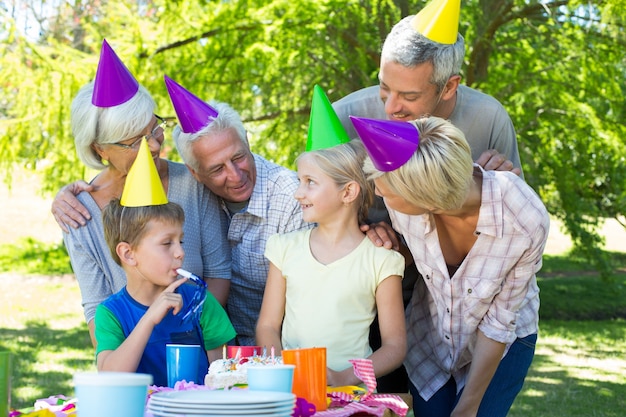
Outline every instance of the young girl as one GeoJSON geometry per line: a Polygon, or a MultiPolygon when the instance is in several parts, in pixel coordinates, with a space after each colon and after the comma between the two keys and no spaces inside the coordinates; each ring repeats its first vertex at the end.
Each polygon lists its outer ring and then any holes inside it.
{"type": "Polygon", "coordinates": [[[406,337],[401,289],[404,259],[399,253],[375,245],[359,230],[359,222],[366,218],[367,210],[373,199],[373,184],[366,180],[361,167],[366,152],[358,140],[328,148],[306,152],[296,160],[300,184],[294,196],[301,203],[304,221],[318,223],[314,229],[273,236],[267,242],[265,255],[271,261],[260,315],[256,329],[257,345],[274,346],[277,350],[321,346],[327,347],[327,383],[334,386],[357,385],[361,382],[354,374],[348,359],[371,358],[377,376],[381,376],[395,369],[401,364],[406,352],[406,337]],[[383,345],[373,353],[368,341],[369,328],[377,312],[379,318],[383,345]]]}

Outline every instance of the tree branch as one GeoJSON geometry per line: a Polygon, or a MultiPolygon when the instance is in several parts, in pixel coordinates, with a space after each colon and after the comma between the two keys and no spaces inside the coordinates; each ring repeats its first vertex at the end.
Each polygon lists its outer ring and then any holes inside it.
{"type": "Polygon", "coordinates": [[[494,3],[486,2],[483,6],[486,16],[493,16],[492,20],[487,22],[487,27],[477,38],[474,42],[472,48],[472,52],[469,58],[468,68],[466,76],[466,82],[469,86],[487,79],[488,73],[489,58],[492,54],[494,36],[502,26],[519,19],[528,19],[532,17],[536,19],[545,15],[545,11],[557,12],[559,7],[569,4],[572,0],[559,0],[548,3],[539,3],[529,4],[518,10],[514,11],[514,1],[499,1],[494,3]]]}

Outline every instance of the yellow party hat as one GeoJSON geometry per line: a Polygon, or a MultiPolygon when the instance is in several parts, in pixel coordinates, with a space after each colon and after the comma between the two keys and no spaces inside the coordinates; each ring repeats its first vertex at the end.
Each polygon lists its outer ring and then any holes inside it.
{"type": "Polygon", "coordinates": [[[120,201],[121,205],[127,207],[137,207],[159,205],[167,204],[168,202],[164,189],[148,146],[147,142],[144,137],[142,141],[136,158],[128,173],[122,195],[120,201]]]}
{"type": "Polygon", "coordinates": [[[432,0],[413,18],[411,23],[414,29],[432,41],[443,44],[454,44],[457,39],[460,11],[460,0],[432,0]]]}

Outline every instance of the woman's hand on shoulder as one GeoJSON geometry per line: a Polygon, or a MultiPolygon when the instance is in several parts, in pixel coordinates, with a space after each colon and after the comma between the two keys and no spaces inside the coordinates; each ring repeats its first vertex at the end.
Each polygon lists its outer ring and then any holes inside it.
{"type": "Polygon", "coordinates": [[[79,180],[65,186],[60,189],[52,203],[51,211],[57,223],[65,233],[69,232],[68,226],[74,228],[78,228],[85,225],[91,218],[90,212],[86,209],[76,197],[81,191],[93,191],[94,187],[84,181],[79,180]]]}
{"type": "Polygon", "coordinates": [[[400,247],[398,236],[391,226],[385,222],[381,221],[381,222],[369,224],[370,225],[365,224],[360,226],[360,230],[365,233],[375,246],[380,246],[398,251],[400,247]]]}

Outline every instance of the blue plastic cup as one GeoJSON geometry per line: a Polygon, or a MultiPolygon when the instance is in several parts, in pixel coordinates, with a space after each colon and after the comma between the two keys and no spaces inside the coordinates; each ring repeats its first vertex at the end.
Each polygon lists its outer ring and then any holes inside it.
{"type": "Polygon", "coordinates": [[[247,371],[248,389],[256,391],[266,391],[283,392],[292,393],[293,376],[295,367],[294,365],[278,365],[260,366],[252,366],[248,367],[247,371]]]}
{"type": "Polygon", "coordinates": [[[147,399],[148,387],[153,381],[152,375],[148,374],[117,372],[81,372],[74,375],[75,392],[77,400],[77,417],[143,417],[147,399]]]}
{"type": "Polygon", "coordinates": [[[200,345],[166,344],[166,351],[167,373],[168,387],[173,388],[178,381],[182,381],[199,383],[198,379],[198,372],[201,349],[200,345]]]}

